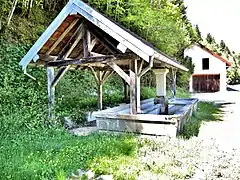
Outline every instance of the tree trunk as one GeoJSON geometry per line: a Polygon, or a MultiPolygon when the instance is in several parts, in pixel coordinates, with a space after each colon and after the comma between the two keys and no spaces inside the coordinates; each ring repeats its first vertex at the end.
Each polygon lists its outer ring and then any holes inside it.
{"type": "Polygon", "coordinates": [[[13,4],[12,8],[9,14],[8,19],[7,26],[9,26],[14,12],[18,1],[19,0],[15,0],[13,4]]]}

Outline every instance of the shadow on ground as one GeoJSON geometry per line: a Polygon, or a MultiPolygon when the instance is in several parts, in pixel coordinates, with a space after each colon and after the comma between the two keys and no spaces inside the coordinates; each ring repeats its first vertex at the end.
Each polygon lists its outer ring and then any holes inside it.
{"type": "Polygon", "coordinates": [[[217,104],[206,102],[201,102],[198,104],[198,108],[197,110],[193,115],[189,121],[184,125],[183,132],[179,135],[186,139],[188,139],[194,136],[198,136],[200,127],[203,122],[220,121],[224,120],[223,119],[222,116],[223,118],[224,113],[227,113],[223,111],[224,105],[220,104],[215,105],[217,104]]]}

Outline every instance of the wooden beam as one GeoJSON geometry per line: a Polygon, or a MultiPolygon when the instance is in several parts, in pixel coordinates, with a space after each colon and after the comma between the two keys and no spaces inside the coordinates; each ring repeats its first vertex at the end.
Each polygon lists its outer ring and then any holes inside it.
{"type": "Polygon", "coordinates": [[[140,78],[142,76],[150,70],[151,70],[152,66],[153,68],[154,61],[154,57],[152,56],[150,57],[149,58],[149,65],[145,68],[142,70],[141,69],[141,73],[140,71],[138,75],[140,78]]]}
{"type": "Polygon", "coordinates": [[[57,40],[46,53],[48,55],[55,49],[64,38],[72,29],[77,23],[79,20],[80,19],[75,19],[70,25],[61,35],[57,40]]]}
{"type": "Polygon", "coordinates": [[[94,53],[96,52],[91,52],[89,53],[93,56],[106,56],[104,54],[94,53]]]}
{"type": "Polygon", "coordinates": [[[91,52],[96,44],[98,40],[95,38],[91,41],[91,46],[89,48],[89,52],[91,52]]]}
{"type": "Polygon", "coordinates": [[[83,26],[81,23],[79,30],[79,31],[75,40],[68,51],[67,52],[64,56],[65,57],[61,59],[63,59],[67,58],[72,52],[82,38],[83,37],[82,26],[83,26]]]}
{"type": "Polygon", "coordinates": [[[64,74],[64,71],[66,71],[65,67],[61,68],[60,69],[58,72],[58,74],[57,74],[52,82],[51,86],[55,88],[58,83],[62,78],[64,74]]]}
{"type": "Polygon", "coordinates": [[[84,58],[88,57],[90,56],[91,46],[91,35],[88,29],[87,28],[86,24],[84,24],[83,31],[83,44],[84,58]]]}
{"type": "Polygon", "coordinates": [[[103,93],[102,88],[105,81],[109,75],[113,72],[106,72],[100,71],[102,70],[97,71],[92,67],[90,66],[89,68],[91,69],[92,73],[93,74],[97,84],[98,88],[98,106],[99,110],[102,110],[103,108],[102,98],[103,94],[102,96],[103,93]]]}
{"type": "Polygon", "coordinates": [[[105,71],[105,73],[103,75],[102,81],[103,83],[106,82],[107,79],[112,75],[114,71],[105,71]]]}
{"type": "Polygon", "coordinates": [[[92,66],[89,66],[90,69],[94,77],[97,84],[101,83],[100,82],[100,81],[96,72],[92,66]]]}
{"type": "Polygon", "coordinates": [[[141,85],[140,80],[141,76],[138,75],[138,72],[141,72],[139,68],[138,61],[138,60],[137,58],[134,62],[133,60],[135,72],[135,97],[136,105],[137,113],[141,113],[141,99],[140,101],[141,94],[140,96],[141,89],[141,85]]]}
{"type": "Polygon", "coordinates": [[[83,21],[76,30],[69,40],[62,49],[60,53],[59,54],[57,59],[64,59],[68,57],[65,52],[66,50],[69,46],[72,47],[72,46],[71,44],[73,39],[77,39],[77,37],[78,37],[81,32],[82,34],[83,23],[83,21]]]}
{"type": "Polygon", "coordinates": [[[103,93],[102,88],[103,84],[102,79],[102,71],[98,71],[98,78],[99,82],[98,87],[98,107],[101,111],[103,109],[102,96],[103,93]]]}
{"type": "Polygon", "coordinates": [[[130,83],[130,78],[117,64],[113,62],[108,62],[110,63],[106,63],[120,76],[130,85],[131,81],[130,83]]]}
{"type": "Polygon", "coordinates": [[[106,48],[107,48],[110,53],[115,54],[121,52],[117,50],[116,51],[116,47],[114,47],[111,43],[110,44],[108,40],[101,35],[99,35],[99,33],[92,28],[90,31],[93,36],[106,48]]]}
{"type": "Polygon", "coordinates": [[[142,59],[138,69],[138,76],[141,72],[145,61],[143,60],[142,59]]]}
{"type": "MultiPolygon", "coordinates": [[[[72,66],[68,65],[67,67],[62,67],[64,68],[60,69],[58,73],[54,79],[51,85],[52,85],[54,88],[57,84],[61,79],[64,75],[69,69],[72,66]]],[[[72,45],[65,55],[64,54],[63,58],[67,58],[71,53],[77,45],[81,39],[82,37],[82,32],[80,27],[80,32],[79,32],[77,37],[75,41],[74,41],[72,45]]],[[[58,61],[54,61],[52,62],[56,62],[58,61]]]]}
{"type": "Polygon", "coordinates": [[[172,68],[172,80],[173,78],[172,85],[173,97],[175,100],[176,96],[176,74],[177,70],[172,68]]]}
{"type": "Polygon", "coordinates": [[[50,67],[48,67],[47,70],[47,83],[48,99],[48,117],[49,119],[53,119],[54,117],[54,100],[55,88],[50,85],[52,84],[54,77],[54,68],[50,67]]]}
{"type": "Polygon", "coordinates": [[[106,63],[113,60],[115,61],[122,60],[127,60],[132,58],[131,55],[132,54],[121,54],[117,55],[112,55],[96,56],[92,56],[84,58],[78,59],[71,59],[63,60],[51,61],[47,63],[47,66],[57,67],[61,66],[76,65],[88,64],[95,63],[106,63]]]}
{"type": "Polygon", "coordinates": [[[137,114],[136,99],[135,83],[135,74],[131,69],[130,72],[130,114],[137,114]]]}
{"type": "Polygon", "coordinates": [[[56,61],[52,61],[47,63],[47,66],[54,67],[68,66],[73,65],[79,65],[95,63],[101,63],[105,62],[106,63],[115,59],[114,56],[105,57],[99,56],[101,57],[91,57],[85,58],[74,60],[68,60],[56,61]]]}

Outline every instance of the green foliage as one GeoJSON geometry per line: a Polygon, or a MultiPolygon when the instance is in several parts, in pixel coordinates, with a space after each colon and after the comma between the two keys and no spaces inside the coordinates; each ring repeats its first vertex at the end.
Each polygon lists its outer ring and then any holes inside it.
{"type": "Polygon", "coordinates": [[[221,119],[221,109],[212,103],[203,102],[199,102],[201,103],[198,103],[198,108],[197,110],[191,118],[187,122],[184,126],[184,129],[182,134],[181,134],[184,138],[188,139],[194,136],[198,136],[199,130],[203,122],[216,121],[220,121],[221,119]]]}
{"type": "Polygon", "coordinates": [[[180,3],[177,7],[174,2],[168,1],[160,1],[162,2],[156,0],[152,1],[135,0],[131,1],[127,0],[110,0],[112,1],[103,0],[101,1],[93,0],[86,1],[103,13],[122,24],[145,39],[149,41],[162,51],[168,54],[173,56],[179,54],[179,50],[180,51],[191,44],[191,37],[194,36],[192,31],[190,32],[191,25],[187,20],[183,18],[186,14],[184,4],[180,3]],[[190,33],[192,35],[190,38],[190,33]]]}
{"type": "Polygon", "coordinates": [[[189,80],[191,76],[194,72],[195,65],[192,62],[192,58],[187,56],[182,60],[181,61],[181,62],[184,66],[188,68],[190,70],[187,72],[183,72],[181,71],[177,73],[177,85],[180,87],[185,87],[186,91],[188,88],[189,84],[189,80]]]}
{"type": "Polygon", "coordinates": [[[186,88],[177,87],[176,96],[178,98],[190,98],[191,96],[191,95],[188,91],[187,89],[186,91],[186,88]]]}
{"type": "Polygon", "coordinates": [[[33,74],[38,77],[38,81],[34,81],[26,77],[22,72],[18,64],[18,60],[24,55],[26,51],[26,47],[21,45],[8,45],[2,40],[0,40],[0,72],[1,70],[0,79],[0,100],[1,98],[0,109],[1,124],[0,128],[2,132],[16,131],[38,127],[42,127],[44,123],[44,115],[46,111],[46,105],[44,101],[46,102],[45,83],[44,77],[41,70],[29,69],[29,73],[33,74]]]}
{"type": "Polygon", "coordinates": [[[201,42],[203,39],[202,40],[202,35],[198,25],[197,26],[196,24],[195,29],[197,36],[197,42],[201,42]]]}
{"type": "Polygon", "coordinates": [[[213,36],[209,33],[208,32],[206,39],[206,40],[209,44],[213,44],[216,43],[216,42],[213,36]]]}
{"type": "Polygon", "coordinates": [[[239,84],[240,82],[240,67],[239,69],[240,65],[240,54],[238,54],[232,53],[233,61],[232,65],[229,70],[228,73],[228,77],[230,85],[231,84],[239,84]]]}
{"type": "Polygon", "coordinates": [[[155,98],[156,96],[156,92],[155,88],[143,87],[141,89],[141,99],[143,100],[144,99],[155,98]]]}
{"type": "Polygon", "coordinates": [[[216,42],[214,37],[209,33],[208,34],[206,38],[206,41],[202,43],[207,47],[213,51],[218,54],[232,63],[232,65],[228,70],[227,72],[228,76],[228,83],[233,84],[239,84],[240,82],[240,73],[239,69],[240,63],[240,54],[236,53],[229,48],[226,43],[222,40],[218,43],[216,42]]]}

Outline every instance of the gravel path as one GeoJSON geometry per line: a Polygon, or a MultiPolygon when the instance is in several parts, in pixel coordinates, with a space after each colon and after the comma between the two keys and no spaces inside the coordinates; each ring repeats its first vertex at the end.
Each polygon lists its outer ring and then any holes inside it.
{"type": "MultiPolygon", "coordinates": [[[[157,145],[144,146],[141,150],[142,153],[141,158],[141,164],[147,166],[152,171],[148,173],[148,177],[154,177],[150,179],[165,179],[173,180],[177,179],[204,180],[235,180],[240,179],[240,103],[240,92],[232,92],[209,94],[198,94],[193,96],[201,100],[219,102],[223,103],[230,102],[234,104],[227,104],[222,107],[222,121],[216,122],[207,122],[202,125],[198,137],[194,137],[189,140],[165,138],[157,138],[155,142],[157,145]]],[[[142,177],[141,179],[149,179],[142,177]]]]}

